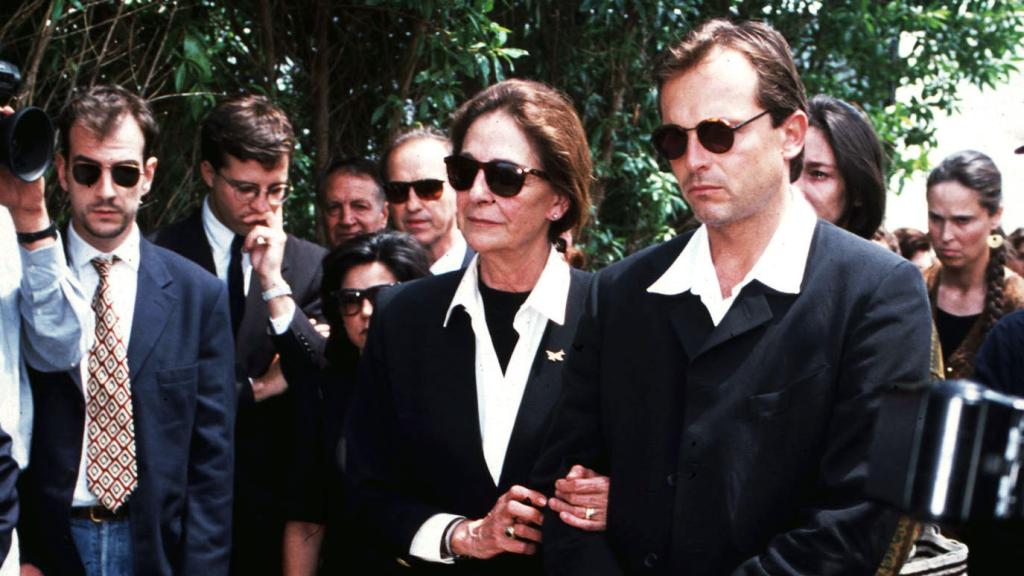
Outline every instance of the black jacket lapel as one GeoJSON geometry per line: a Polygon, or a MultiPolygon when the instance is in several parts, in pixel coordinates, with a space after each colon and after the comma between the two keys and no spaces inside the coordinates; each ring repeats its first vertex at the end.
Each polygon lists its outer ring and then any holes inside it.
{"type": "Polygon", "coordinates": [[[566,357],[572,350],[572,344],[586,295],[590,287],[591,275],[573,270],[565,313],[565,322],[562,326],[549,321],[535,357],[506,452],[498,490],[503,492],[513,484],[526,482],[535,462],[554,407],[560,395],[563,369],[566,357]]]}

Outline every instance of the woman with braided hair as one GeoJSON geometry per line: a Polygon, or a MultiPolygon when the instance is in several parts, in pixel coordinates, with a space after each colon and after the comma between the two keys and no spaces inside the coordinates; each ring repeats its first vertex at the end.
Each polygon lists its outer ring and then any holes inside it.
{"type": "Polygon", "coordinates": [[[969,378],[973,376],[975,355],[990,330],[1002,316],[1024,306],[1024,280],[1006,267],[1006,250],[1000,222],[1002,211],[1001,175],[991,158],[977,151],[967,150],[950,155],[928,175],[927,186],[929,236],[939,261],[924,272],[940,342],[946,378],[969,378]]]}

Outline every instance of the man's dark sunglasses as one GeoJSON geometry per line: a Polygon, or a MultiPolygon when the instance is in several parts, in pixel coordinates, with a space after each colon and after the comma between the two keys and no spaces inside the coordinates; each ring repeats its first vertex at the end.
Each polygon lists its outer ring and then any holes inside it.
{"type": "MultiPolygon", "coordinates": [[[[78,161],[72,164],[72,177],[78,183],[84,186],[91,187],[98,181],[102,173],[103,168],[100,164],[91,162],[78,161]]],[[[109,168],[113,182],[118,186],[127,188],[135,186],[141,177],[141,170],[137,165],[129,164],[118,164],[109,168]]]]}
{"type": "Polygon", "coordinates": [[[369,301],[371,305],[375,305],[377,296],[381,289],[396,285],[393,283],[372,286],[364,289],[340,289],[333,292],[332,296],[337,300],[340,310],[344,316],[352,316],[356,315],[361,311],[364,301],[369,301]]]}
{"type": "Polygon", "coordinates": [[[424,179],[410,182],[393,181],[385,183],[384,190],[388,202],[395,204],[402,204],[408,201],[410,187],[415,193],[420,200],[436,200],[440,198],[443,192],[443,181],[435,179],[424,179]]]}
{"type": "Polygon", "coordinates": [[[503,160],[494,160],[484,163],[465,156],[453,155],[445,158],[449,182],[456,191],[465,191],[471,188],[478,172],[482,169],[488,186],[493,193],[502,197],[511,197],[517,195],[521,190],[528,174],[547,179],[546,173],[537,169],[524,168],[512,162],[503,160]]]}
{"type": "Polygon", "coordinates": [[[687,132],[695,130],[700,144],[709,151],[716,154],[724,154],[732,148],[735,140],[735,132],[769,112],[765,110],[753,117],[734,126],[727,120],[713,118],[702,121],[693,128],[685,128],[672,124],[663,125],[654,131],[651,137],[652,144],[662,156],[669,160],[674,160],[681,157],[686,153],[688,142],[687,132]]]}

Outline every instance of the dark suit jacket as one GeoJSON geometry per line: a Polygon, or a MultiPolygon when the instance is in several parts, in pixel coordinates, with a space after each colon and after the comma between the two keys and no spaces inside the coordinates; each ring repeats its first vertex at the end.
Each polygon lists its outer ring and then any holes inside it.
{"type": "Polygon", "coordinates": [[[11,455],[12,442],[10,436],[0,428],[0,566],[3,566],[10,549],[13,530],[17,521],[18,513],[18,502],[15,488],[19,472],[17,464],[13,459],[11,455]]]}
{"type": "Polygon", "coordinates": [[[799,295],[777,293],[756,280],[744,288],[721,323],[715,328],[699,299],[688,292],[674,297],[646,292],[683,250],[692,233],[644,251],[602,271],[595,278],[565,372],[566,377],[556,421],[536,471],[537,484],[545,488],[577,461],[611,476],[607,533],[587,533],[568,527],[548,510],[544,523],[545,565],[551,574],[873,574],[894,531],[897,515],[867,501],[863,493],[868,451],[881,388],[890,383],[928,378],[930,322],[927,297],[920,273],[910,263],[829,224],[818,221],[799,295]]]}
{"type": "MultiPolygon", "coordinates": [[[[484,459],[478,414],[475,367],[475,340],[468,314],[461,308],[454,310],[447,327],[443,326],[445,315],[464,272],[458,271],[405,284],[381,296],[373,318],[362,362],[347,434],[348,472],[355,486],[355,498],[362,524],[385,542],[395,556],[407,556],[414,535],[429,517],[444,512],[479,519],[487,514],[502,494],[515,484],[526,484],[561,387],[562,362],[550,361],[545,351],[568,351],[591,275],[573,270],[564,326],[549,322],[537,353],[512,433],[498,486],[494,483],[484,459]]],[[[484,564],[469,562],[454,567],[455,572],[498,574],[539,572],[539,562],[532,557],[501,555],[484,564]]],[[[453,567],[435,564],[420,567],[421,571],[441,570],[450,573],[453,567]]]]}
{"type": "MultiPolygon", "coordinates": [[[[233,428],[236,404],[233,376],[232,336],[225,287],[189,261],[142,240],[136,304],[127,350],[135,427],[139,485],[128,501],[136,574],[226,574],[231,546],[233,428]]],[[[84,573],[70,534],[69,514],[80,459],[85,420],[84,402],[76,367],[72,372],[50,373],[30,372],[35,411],[30,464],[19,483],[23,512],[18,526],[23,563],[36,564],[47,576],[84,573]]]]}
{"type": "MultiPolygon", "coordinates": [[[[256,404],[248,379],[260,376],[266,371],[276,354],[302,351],[305,357],[292,360],[321,365],[325,340],[314,330],[308,319],[313,317],[322,322],[320,296],[321,262],[326,252],[323,248],[288,234],[281,274],[292,290],[296,307],[293,321],[284,335],[272,337],[266,303],[262,301],[259,281],[255,274],[251,275],[245,306],[245,312],[235,341],[236,385],[239,392],[239,408],[236,432],[235,553],[233,573],[279,573],[281,544],[288,476],[287,457],[293,444],[292,390],[256,404]],[[293,339],[299,346],[287,347],[278,344],[282,338],[293,339]]],[[[154,233],[154,242],[176,252],[197,263],[212,274],[216,274],[212,252],[203,227],[201,209],[186,218],[154,233]]],[[[290,389],[305,384],[289,381],[290,389]]]]}

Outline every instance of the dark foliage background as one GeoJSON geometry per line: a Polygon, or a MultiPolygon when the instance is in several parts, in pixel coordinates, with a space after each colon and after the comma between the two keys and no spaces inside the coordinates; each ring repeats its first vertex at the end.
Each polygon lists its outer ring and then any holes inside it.
{"type": "MultiPolygon", "coordinates": [[[[451,111],[478,89],[508,76],[530,77],[551,83],[570,94],[584,120],[597,169],[595,218],[578,240],[595,268],[676,233],[689,215],[670,174],[661,172],[646,137],[659,121],[651,72],[653,57],[696,23],[710,16],[762,18],[789,38],[809,93],[825,92],[854,102],[872,116],[891,156],[890,182],[898,183],[908,172],[923,169],[927,151],[933,143],[932,118],[957,107],[956,86],[963,81],[992,87],[1013,71],[1024,32],[1024,11],[1017,2],[916,0],[907,2],[854,0],[783,1],[731,0],[645,2],[622,0],[451,0],[375,0],[349,3],[320,0],[209,0],[149,1],[30,0],[4,3],[0,11],[0,56],[21,66],[25,80],[20,100],[58,115],[76,87],[116,81],[152,100],[162,123],[157,182],[139,216],[144,231],[172,221],[193,208],[203,193],[197,170],[197,124],[220,95],[249,91],[270,94],[290,115],[301,138],[291,173],[297,191],[287,206],[287,225],[295,234],[316,237],[314,190],[317,172],[334,156],[354,154],[375,155],[392,132],[411,123],[444,126],[451,111]],[[895,89],[908,84],[919,87],[906,103],[895,102],[895,89]],[[918,157],[897,156],[906,145],[920,145],[918,157]]],[[[62,195],[51,182],[54,209],[62,213],[62,195]]]]}

